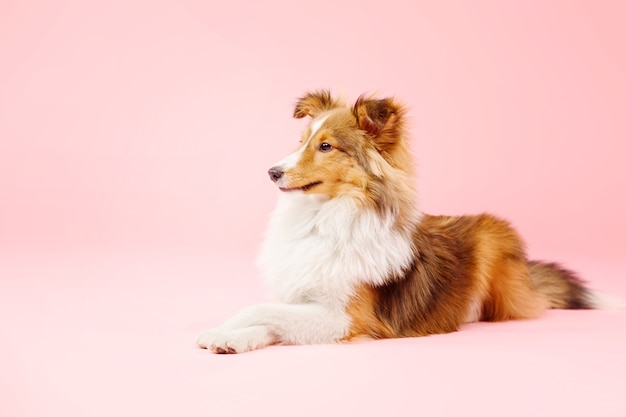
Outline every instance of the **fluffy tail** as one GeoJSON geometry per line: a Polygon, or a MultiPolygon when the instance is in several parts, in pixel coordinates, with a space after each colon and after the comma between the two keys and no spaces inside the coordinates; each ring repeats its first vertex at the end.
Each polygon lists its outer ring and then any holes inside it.
{"type": "Polygon", "coordinates": [[[531,284],[536,291],[542,294],[547,298],[550,308],[565,309],[590,309],[599,307],[595,295],[587,288],[582,280],[573,272],[564,268],[557,264],[538,261],[530,261],[528,264],[531,284]]]}

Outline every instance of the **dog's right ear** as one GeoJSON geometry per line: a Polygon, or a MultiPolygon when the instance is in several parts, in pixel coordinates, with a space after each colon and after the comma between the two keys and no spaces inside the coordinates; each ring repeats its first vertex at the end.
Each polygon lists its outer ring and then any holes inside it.
{"type": "Polygon", "coordinates": [[[297,101],[292,117],[300,119],[306,116],[315,117],[321,112],[332,109],[339,106],[340,102],[332,98],[330,91],[326,90],[320,90],[312,92],[308,92],[297,101]]]}

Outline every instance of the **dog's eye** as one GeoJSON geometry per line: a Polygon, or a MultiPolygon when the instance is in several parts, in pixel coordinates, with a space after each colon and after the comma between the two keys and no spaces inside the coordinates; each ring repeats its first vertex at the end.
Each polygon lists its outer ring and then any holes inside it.
{"type": "Polygon", "coordinates": [[[332,150],[334,148],[328,143],[324,142],[319,145],[319,150],[322,152],[328,152],[332,150]]]}

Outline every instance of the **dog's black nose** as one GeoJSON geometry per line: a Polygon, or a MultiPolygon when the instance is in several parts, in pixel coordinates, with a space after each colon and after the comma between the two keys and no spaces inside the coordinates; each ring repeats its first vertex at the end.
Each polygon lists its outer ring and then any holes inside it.
{"type": "Polygon", "coordinates": [[[268,172],[270,179],[274,182],[276,182],[283,176],[284,172],[280,168],[276,167],[271,167],[268,172]]]}

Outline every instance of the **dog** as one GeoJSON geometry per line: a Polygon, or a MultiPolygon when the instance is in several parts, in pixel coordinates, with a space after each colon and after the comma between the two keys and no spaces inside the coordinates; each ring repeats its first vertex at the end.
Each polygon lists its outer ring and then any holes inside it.
{"type": "Polygon", "coordinates": [[[582,309],[596,308],[594,295],[574,273],[554,263],[528,260],[522,239],[506,221],[488,214],[465,216],[436,216],[423,213],[417,207],[413,165],[406,128],[406,108],[395,99],[361,95],[351,107],[325,89],[307,93],[298,100],[293,114],[295,118],[311,117],[296,151],[270,168],[268,174],[280,191],[277,205],[272,215],[259,260],[277,302],[250,306],[219,326],[200,335],[196,344],[215,353],[242,353],[275,344],[321,344],[355,340],[422,336],[452,332],[471,322],[534,318],[547,308],[582,309]]]}

